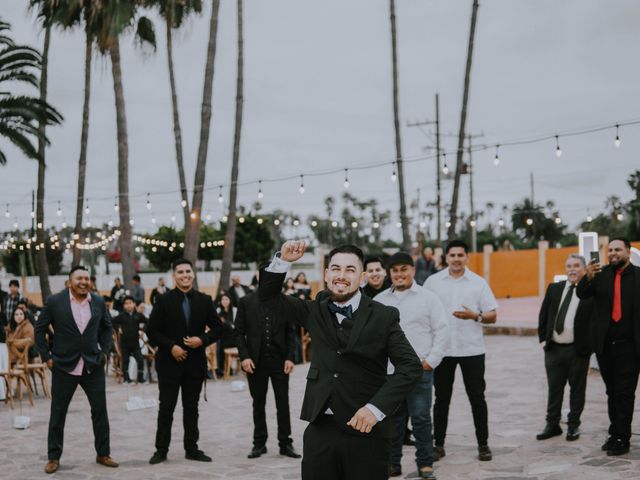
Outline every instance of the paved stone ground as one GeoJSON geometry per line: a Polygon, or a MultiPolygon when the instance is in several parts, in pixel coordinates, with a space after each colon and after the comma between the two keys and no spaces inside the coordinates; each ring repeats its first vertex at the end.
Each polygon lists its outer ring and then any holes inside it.
{"type": "MultiPolygon", "coordinates": [[[[439,480],[485,480],[640,479],[640,437],[632,437],[632,453],[618,458],[608,458],[599,448],[606,436],[607,418],[603,384],[597,372],[590,373],[581,440],[570,443],[559,437],[542,442],[535,441],[535,433],[543,427],[546,390],[542,353],[535,337],[489,336],[487,340],[487,394],[490,418],[490,444],[494,452],[494,461],[481,463],[477,461],[471,414],[460,377],[457,382],[452,404],[446,457],[435,465],[439,480]]],[[[129,394],[156,398],[157,385],[124,386],[116,384],[110,376],[107,381],[113,457],[121,463],[119,470],[112,470],[95,464],[89,409],[85,396],[81,391],[76,393],[67,421],[65,445],[61,469],[55,476],[66,480],[119,478],[136,480],[204,478],[213,479],[279,480],[300,478],[300,461],[279,457],[275,437],[275,413],[272,395],[268,400],[269,428],[273,436],[268,443],[269,453],[259,460],[246,459],[251,443],[251,405],[248,391],[233,393],[229,382],[208,382],[208,401],[200,404],[201,448],[214,457],[214,464],[202,464],[185,460],[180,440],[182,435],[181,414],[177,412],[173,436],[176,440],[166,463],[151,467],[147,462],[153,451],[156,411],[151,409],[128,412],[124,407],[129,394]]],[[[34,408],[22,407],[32,420],[31,428],[21,431],[12,429],[12,416],[18,412],[0,403],[0,478],[25,480],[44,477],[43,468],[46,458],[46,437],[49,401],[39,396],[34,408]]],[[[305,423],[297,419],[300,409],[307,366],[298,366],[292,375],[291,393],[294,445],[300,450],[305,423]]],[[[412,447],[405,447],[403,470],[409,479],[414,469],[412,447]]],[[[637,411],[634,430],[640,433],[637,411]]]]}

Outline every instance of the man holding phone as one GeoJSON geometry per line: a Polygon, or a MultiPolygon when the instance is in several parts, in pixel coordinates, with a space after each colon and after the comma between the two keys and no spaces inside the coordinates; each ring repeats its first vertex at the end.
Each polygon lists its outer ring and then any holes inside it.
{"type": "Polygon", "coordinates": [[[601,448],[610,456],[622,455],[629,451],[635,395],[640,367],[640,268],[630,264],[630,242],[626,238],[618,237],[611,240],[608,247],[608,256],[609,264],[602,267],[595,257],[587,267],[587,273],[578,284],[576,291],[580,299],[593,298],[595,311],[593,334],[595,350],[608,397],[609,437],[601,448]]]}

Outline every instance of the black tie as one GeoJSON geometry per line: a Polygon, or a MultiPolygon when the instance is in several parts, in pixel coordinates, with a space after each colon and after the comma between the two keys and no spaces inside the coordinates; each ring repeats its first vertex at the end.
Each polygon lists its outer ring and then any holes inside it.
{"type": "Polygon", "coordinates": [[[352,319],[352,307],[353,306],[349,305],[343,307],[339,306],[332,302],[328,302],[328,307],[331,313],[335,314],[339,314],[343,316],[348,319],[352,319]]]}
{"type": "Polygon", "coordinates": [[[187,328],[189,327],[191,310],[189,299],[189,297],[185,294],[182,301],[182,307],[185,318],[187,328]]]}
{"type": "Polygon", "coordinates": [[[567,313],[572,299],[573,293],[575,289],[575,285],[571,284],[567,293],[561,305],[556,318],[555,327],[555,331],[559,334],[563,333],[565,318],[567,313]]]}

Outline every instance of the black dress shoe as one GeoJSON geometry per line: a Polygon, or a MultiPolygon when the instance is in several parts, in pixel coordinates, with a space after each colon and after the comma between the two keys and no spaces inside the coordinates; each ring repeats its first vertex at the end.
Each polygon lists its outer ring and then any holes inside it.
{"type": "Polygon", "coordinates": [[[296,452],[292,445],[287,445],[283,447],[280,447],[280,455],[282,455],[291,458],[301,458],[301,455],[296,452]]]}
{"type": "Polygon", "coordinates": [[[402,475],[402,471],[401,466],[390,465],[389,467],[388,476],[391,477],[395,477],[400,476],[402,475]]]}
{"type": "Polygon", "coordinates": [[[608,449],[606,453],[608,457],[609,456],[617,456],[622,455],[628,453],[630,448],[629,445],[629,441],[625,442],[621,439],[617,438],[618,439],[612,439],[608,449]]]}
{"type": "Polygon", "coordinates": [[[156,451],[151,458],[150,457],[149,463],[153,465],[156,464],[163,462],[167,459],[167,454],[156,451]]]}
{"type": "Polygon", "coordinates": [[[203,451],[199,450],[196,450],[192,452],[186,452],[185,454],[185,458],[190,460],[202,462],[212,462],[212,458],[206,455],[203,451]]]}
{"type": "Polygon", "coordinates": [[[536,440],[545,440],[562,434],[563,432],[560,426],[556,424],[547,424],[542,432],[536,435],[536,440]]]}
{"type": "Polygon", "coordinates": [[[569,441],[574,441],[579,439],[580,437],[580,431],[578,427],[573,427],[569,426],[567,431],[566,440],[569,441]]]}
{"type": "Polygon", "coordinates": [[[248,459],[257,458],[261,456],[262,455],[267,453],[267,449],[266,446],[256,447],[255,445],[247,456],[248,459]]]}
{"type": "Polygon", "coordinates": [[[435,445],[433,449],[433,461],[437,461],[441,459],[442,457],[446,456],[446,453],[444,447],[435,445]]]}
{"type": "Polygon", "coordinates": [[[609,450],[609,449],[612,444],[612,443],[614,440],[612,436],[609,436],[605,442],[601,447],[602,452],[603,451],[605,451],[609,450]]]}
{"type": "Polygon", "coordinates": [[[492,459],[492,453],[488,445],[480,445],[482,446],[478,446],[478,459],[481,461],[491,461],[492,459]]]}

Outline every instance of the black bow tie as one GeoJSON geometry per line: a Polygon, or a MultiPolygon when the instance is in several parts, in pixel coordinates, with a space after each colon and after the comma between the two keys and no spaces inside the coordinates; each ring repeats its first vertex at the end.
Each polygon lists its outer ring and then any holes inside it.
{"type": "Polygon", "coordinates": [[[343,316],[348,319],[351,319],[353,314],[351,305],[348,305],[343,307],[339,306],[332,302],[328,302],[328,307],[331,313],[335,314],[339,314],[343,316]]]}

